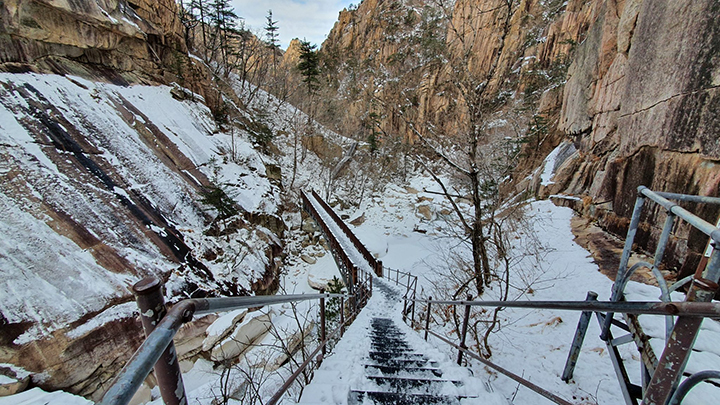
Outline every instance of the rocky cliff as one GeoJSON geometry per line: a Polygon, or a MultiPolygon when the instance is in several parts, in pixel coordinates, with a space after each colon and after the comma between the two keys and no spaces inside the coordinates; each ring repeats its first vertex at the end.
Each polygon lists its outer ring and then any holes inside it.
{"type": "MultiPolygon", "coordinates": [[[[141,332],[129,287],[145,275],[155,275],[166,281],[168,299],[175,300],[188,296],[262,294],[274,291],[283,245],[284,224],[279,215],[280,176],[271,156],[259,156],[247,131],[217,124],[217,100],[223,100],[222,91],[208,80],[207,70],[187,54],[174,1],[37,1],[0,2],[0,177],[0,338],[0,362],[24,368],[31,376],[31,384],[50,390],[63,389],[97,400],[115,374],[139,344],[141,332]],[[211,203],[203,203],[205,192],[219,186],[239,213],[223,221],[211,203]]],[[[256,122],[253,113],[235,109],[233,117],[244,122],[256,122]]],[[[230,90],[224,98],[229,106],[237,99],[230,90]]],[[[229,80],[224,91],[234,85],[229,80]]]]}
{"type": "MultiPolygon", "coordinates": [[[[551,190],[586,196],[584,211],[599,218],[606,228],[620,235],[624,234],[633,207],[637,187],[641,185],[660,191],[717,196],[720,179],[719,160],[720,117],[716,112],[720,101],[720,61],[718,55],[720,32],[716,23],[720,10],[716,1],[697,1],[691,2],[627,0],[604,2],[584,42],[579,45],[576,56],[568,72],[559,127],[576,145],[578,150],[560,169],[559,181],[551,190]]],[[[666,258],[670,268],[684,266],[683,274],[693,272],[707,239],[701,234],[682,224],[676,231],[675,248],[666,258]]],[[[639,236],[640,247],[653,250],[665,213],[656,208],[644,217],[639,236]]],[[[687,208],[714,223],[720,213],[718,207],[690,204],[687,208]]]]}
{"type": "Polygon", "coordinates": [[[0,29],[0,64],[31,64],[40,70],[54,72],[80,67],[69,62],[76,62],[89,67],[93,66],[120,74],[137,75],[159,79],[163,76],[163,64],[168,65],[173,51],[186,52],[177,12],[177,6],[173,0],[148,1],[144,0],[73,1],[34,0],[6,1],[0,6],[1,25],[0,29]]]}
{"type": "MultiPolygon", "coordinates": [[[[412,133],[398,113],[405,104],[419,113],[411,118],[447,135],[458,131],[450,117],[462,113],[456,106],[459,94],[447,85],[458,71],[455,60],[461,59],[463,68],[479,77],[489,71],[499,51],[498,68],[489,85],[505,95],[496,117],[506,121],[505,135],[516,136],[511,124],[530,140],[525,160],[516,173],[514,191],[533,190],[544,196],[560,193],[583,197],[575,208],[596,219],[608,230],[623,237],[639,184],[664,191],[717,196],[720,173],[717,166],[719,117],[717,113],[719,73],[717,51],[720,38],[715,21],[720,14],[716,1],[689,2],[626,0],[564,1],[542,0],[520,0],[506,33],[503,29],[503,0],[458,0],[443,9],[443,2],[365,0],[354,10],[343,11],[323,46],[334,102],[325,121],[359,134],[373,113],[384,133],[412,139],[412,133]],[[558,165],[554,183],[547,187],[522,181],[563,138],[573,144],[558,165]],[[535,130],[542,138],[531,139],[535,130]]],[[[681,225],[666,258],[669,269],[693,268],[707,239],[681,225]]],[[[664,214],[655,210],[643,218],[639,247],[652,250],[664,214]]],[[[715,223],[718,208],[689,205],[690,210],[715,223]]]]}

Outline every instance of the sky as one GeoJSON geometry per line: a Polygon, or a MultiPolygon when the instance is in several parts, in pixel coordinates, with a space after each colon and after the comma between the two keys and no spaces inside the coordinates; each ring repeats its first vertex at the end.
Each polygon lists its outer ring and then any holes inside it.
{"type": "Polygon", "coordinates": [[[306,39],[312,43],[320,46],[338,18],[339,12],[351,4],[359,4],[361,0],[232,0],[236,14],[244,19],[247,28],[256,33],[264,35],[263,27],[266,25],[268,10],[273,10],[273,20],[278,21],[280,44],[285,50],[293,38],[306,39]]]}

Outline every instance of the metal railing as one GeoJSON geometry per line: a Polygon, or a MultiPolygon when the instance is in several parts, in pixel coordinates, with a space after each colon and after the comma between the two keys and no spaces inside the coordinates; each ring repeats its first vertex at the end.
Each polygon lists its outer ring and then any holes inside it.
{"type": "MultiPolygon", "coordinates": [[[[347,225],[327,203],[312,189],[311,194],[312,196],[328,214],[351,242],[362,256],[368,263],[378,277],[382,277],[383,273],[383,266],[382,261],[377,260],[369,251],[366,247],[349,228],[347,225]]],[[[330,232],[326,225],[317,212],[304,191],[301,191],[301,197],[303,204],[303,209],[311,215],[315,219],[318,224],[322,224],[323,232],[330,232]]],[[[330,238],[335,239],[334,235],[330,235],[330,238]]]]}
{"type": "MultiPolygon", "coordinates": [[[[617,278],[613,286],[612,299],[606,302],[598,302],[596,293],[589,292],[586,301],[472,301],[469,296],[468,301],[453,301],[411,298],[405,295],[406,307],[413,306],[410,322],[414,328],[425,331],[425,340],[430,334],[458,350],[458,365],[464,353],[556,403],[566,405],[571,403],[467,349],[465,342],[471,307],[544,309],[553,310],[568,310],[582,312],[578,327],[562,377],[565,382],[570,381],[592,313],[598,317],[602,332],[601,338],[607,342],[611,356],[627,404],[637,404],[634,398],[642,396],[644,405],[678,405],[689,390],[701,382],[720,377],[720,371],[704,371],[692,375],[676,390],[702,320],[706,318],[720,319],[720,304],[711,302],[718,289],[717,283],[720,278],[720,229],[668,200],[668,198],[686,202],[720,204],[720,198],[654,192],[644,187],[640,187],[638,200],[635,205],[617,278]],[[708,249],[704,263],[693,276],[685,278],[668,287],[659,268],[676,217],[682,219],[710,237],[710,245],[715,249],[708,249]],[[655,366],[650,370],[643,364],[645,377],[643,387],[632,387],[616,347],[620,342],[646,339],[637,320],[637,315],[665,315],[668,342],[660,360],[655,359],[655,366]],[[640,213],[646,197],[659,204],[669,212],[656,249],[654,263],[639,262],[627,270],[630,253],[639,223],[640,213]],[[648,267],[656,277],[661,290],[661,302],[629,302],[624,300],[623,291],[632,273],[640,267],[648,267]],[[465,312],[460,330],[460,343],[455,343],[448,337],[430,330],[431,305],[443,305],[464,306],[465,312]],[[671,302],[669,294],[692,280],[686,302],[671,302]],[[425,303],[425,326],[415,322],[414,303],[425,303]],[[619,326],[631,334],[614,340],[609,329],[611,325],[619,326]],[[625,324],[613,318],[614,313],[622,313],[629,322],[625,324]],[[673,316],[679,317],[674,323],[673,316]]],[[[651,361],[653,357],[649,343],[641,351],[643,359],[651,361]]],[[[386,278],[401,286],[401,274],[411,276],[407,273],[397,271],[395,280],[390,276],[386,278]]],[[[406,282],[406,292],[411,283],[406,282]]]]}
{"type": "MultiPolygon", "coordinates": [[[[357,268],[305,193],[301,192],[302,206],[320,227],[343,277],[350,294],[310,294],[254,297],[232,297],[183,300],[174,305],[170,311],[166,311],[160,280],[153,278],[146,278],[135,284],[133,288],[140,311],[146,339],[114,381],[102,399],[102,404],[127,404],[150,372],[154,368],[161,394],[166,405],[178,405],[186,403],[184,386],[174,345],[173,338],[182,324],[191,321],[194,315],[228,310],[256,308],[268,305],[297,302],[317,299],[320,303],[320,344],[305,360],[267,404],[275,404],[299,376],[320,353],[325,354],[328,342],[336,336],[343,336],[346,324],[351,322],[367,302],[372,293],[373,275],[357,268]],[[326,337],[325,298],[341,298],[340,325],[326,337]],[[345,301],[347,297],[351,313],[345,318],[345,301]]],[[[382,276],[382,262],[376,260],[331,208],[312,190],[313,197],[346,235],[377,275],[382,276]]]]}
{"type": "Polygon", "coordinates": [[[407,272],[396,269],[384,267],[381,276],[393,282],[393,274],[394,276],[394,281],[396,285],[404,287],[405,290],[402,298],[403,300],[403,308],[402,312],[403,320],[406,321],[409,313],[414,320],[415,305],[415,301],[417,289],[417,277],[407,272]]]}
{"type": "Polygon", "coordinates": [[[273,404],[279,400],[296,379],[321,352],[324,356],[328,342],[337,335],[342,336],[346,325],[352,321],[368,300],[372,290],[372,274],[356,284],[355,295],[321,293],[317,294],[308,294],[188,299],[178,302],[168,311],[165,306],[161,281],[151,276],[136,283],[133,288],[140,311],[142,324],[146,334],[146,339],[114,380],[102,399],[101,405],[123,405],[128,403],[153,368],[165,405],[178,405],[187,403],[178,357],[172,339],[183,324],[191,321],[195,315],[240,309],[248,309],[277,304],[316,300],[320,302],[320,344],[305,360],[268,403],[273,404]],[[325,301],[328,297],[341,299],[340,324],[331,334],[326,336],[325,301]],[[346,312],[345,299],[355,298],[355,305],[349,305],[346,312]]]}
{"type": "MultiPolygon", "coordinates": [[[[644,267],[650,269],[658,284],[662,301],[677,308],[687,304],[710,303],[717,292],[720,275],[720,256],[717,251],[720,241],[720,229],[670,200],[684,202],[720,205],[720,198],[660,192],[655,192],[641,185],[633,210],[615,282],[612,289],[611,301],[621,305],[625,299],[624,292],[630,278],[637,269],[644,267]],[[684,278],[669,287],[659,269],[672,231],[680,219],[709,237],[708,248],[694,275],[684,278]],[[629,262],[645,201],[653,202],[666,210],[666,217],[651,263],[641,261],[628,268],[629,262]],[[684,286],[690,283],[685,302],[671,303],[670,293],[684,286]]],[[[697,313],[669,314],[666,318],[666,344],[661,357],[657,358],[636,316],[627,312],[608,310],[605,315],[595,312],[601,324],[601,337],[606,343],[626,404],[635,405],[640,398],[645,405],[664,405],[669,403],[682,376],[704,317],[712,317],[711,314],[697,313]],[[641,355],[641,368],[642,386],[637,386],[631,383],[616,347],[627,342],[635,342],[641,355]],[[611,324],[619,327],[630,334],[616,339],[612,337],[611,324]],[[624,324],[615,319],[615,312],[623,313],[624,324]],[[670,315],[678,315],[677,321],[670,315]]],[[[581,346],[590,315],[585,313],[581,319],[564,374],[569,380],[581,346]]]]}

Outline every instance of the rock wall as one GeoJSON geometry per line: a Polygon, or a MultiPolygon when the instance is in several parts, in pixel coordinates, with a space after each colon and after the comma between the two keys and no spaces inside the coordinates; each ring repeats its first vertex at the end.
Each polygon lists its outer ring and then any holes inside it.
{"type": "MultiPolygon", "coordinates": [[[[557,182],[547,193],[563,192],[589,196],[584,205],[585,212],[599,218],[603,226],[620,236],[624,236],[636,196],[636,188],[641,185],[660,191],[717,196],[720,179],[720,117],[717,113],[720,102],[720,26],[716,23],[720,12],[720,4],[711,0],[680,2],[668,0],[606,0],[603,4],[584,42],[580,44],[575,59],[568,72],[559,127],[574,140],[579,151],[561,167],[557,182]]],[[[675,247],[666,256],[669,267],[684,266],[683,274],[692,271],[707,240],[702,234],[682,225],[676,231],[675,247]]],[[[644,216],[639,237],[639,246],[652,251],[665,215],[656,207],[644,216]]],[[[717,207],[688,204],[687,208],[714,224],[720,211],[717,207]]]]}
{"type": "MultiPolygon", "coordinates": [[[[720,10],[716,1],[677,2],[668,0],[600,0],[590,1],[520,0],[505,40],[499,62],[500,73],[490,85],[513,91],[514,104],[541,79],[557,74],[562,77],[554,83],[542,83],[538,100],[529,102],[531,112],[546,118],[550,135],[528,154],[528,159],[519,167],[518,180],[526,177],[563,138],[574,142],[577,152],[558,167],[555,184],[540,189],[541,196],[564,193],[582,197],[579,210],[600,220],[601,226],[623,238],[639,184],[656,190],[717,196],[720,173],[717,166],[720,155],[718,102],[720,29],[716,23],[720,10]],[[568,62],[567,74],[554,72],[568,62]]],[[[323,120],[335,119],[336,129],[359,128],[360,134],[371,112],[376,114],[385,133],[412,138],[411,132],[394,110],[404,103],[419,113],[412,120],[431,122],[438,133],[450,134],[457,131],[449,117],[458,114],[457,95],[446,86],[452,73],[447,64],[422,56],[441,40],[447,61],[469,50],[466,68],[479,77],[490,69],[493,56],[499,51],[503,14],[500,0],[457,0],[451,10],[451,20],[431,16],[438,11],[436,3],[408,0],[365,0],[354,10],[343,10],[322,48],[332,67],[331,97],[341,100],[323,120]],[[463,50],[456,39],[463,36],[467,44],[463,50]],[[372,102],[384,98],[386,104],[372,102]]],[[[681,224],[666,258],[668,268],[692,268],[707,239],[681,224]]],[[[652,251],[664,215],[654,208],[644,219],[638,246],[652,251]]],[[[719,208],[690,205],[686,208],[715,223],[719,208]]],[[[521,127],[530,117],[518,118],[521,127]]]]}
{"type": "Polygon", "coordinates": [[[160,0],[156,1],[136,0],[69,1],[65,0],[10,0],[0,4],[0,61],[10,72],[15,64],[29,64],[44,71],[60,73],[78,66],[67,66],[69,60],[107,70],[112,69],[115,73],[130,73],[159,80],[164,73],[162,66],[170,64],[173,50],[182,52],[186,51],[174,0],[160,0]]]}

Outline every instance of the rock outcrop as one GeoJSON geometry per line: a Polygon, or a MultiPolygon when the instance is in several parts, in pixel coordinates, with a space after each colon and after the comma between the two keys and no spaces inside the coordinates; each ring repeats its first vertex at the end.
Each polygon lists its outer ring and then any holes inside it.
{"type": "MultiPolygon", "coordinates": [[[[322,120],[360,134],[377,123],[385,136],[413,137],[406,121],[425,122],[440,135],[458,132],[450,116],[463,113],[455,90],[448,87],[453,75],[448,66],[466,50],[464,67],[479,77],[489,70],[499,50],[498,68],[501,73],[488,86],[504,87],[516,109],[522,97],[526,115],[513,118],[520,127],[532,123],[530,115],[540,116],[546,124],[547,136],[527,150],[527,158],[516,172],[516,191],[529,185],[523,181],[564,138],[573,142],[578,151],[557,168],[554,183],[540,189],[542,196],[560,193],[574,195],[578,209],[599,220],[603,228],[623,237],[639,184],[655,190],[717,196],[720,177],[718,168],[720,119],[717,113],[720,74],[718,52],[720,33],[715,22],[720,14],[716,1],[704,0],[689,4],[667,0],[519,1],[508,31],[503,34],[504,2],[497,0],[459,0],[448,10],[420,1],[365,0],[354,10],[344,10],[322,47],[332,78],[330,85],[339,101],[322,120]],[[432,50],[443,50],[443,62],[432,58],[432,50]],[[416,115],[399,114],[400,107],[418,111],[416,115]]],[[[668,268],[692,268],[707,239],[683,225],[679,227],[666,257],[668,268]]],[[[653,250],[663,214],[656,209],[644,218],[638,247],[653,250]]],[[[716,207],[688,205],[690,210],[715,223],[720,210],[716,207]]]]}
{"type": "Polygon", "coordinates": [[[41,70],[58,73],[79,68],[76,64],[67,64],[71,61],[94,67],[112,76],[124,73],[159,79],[163,74],[163,65],[168,65],[174,51],[186,52],[175,0],[159,0],[155,1],[139,0],[68,1],[60,0],[13,0],[3,2],[0,6],[0,33],[0,62],[10,69],[6,64],[29,64],[41,70]]]}
{"type": "MultiPolygon", "coordinates": [[[[574,61],[569,70],[559,128],[574,139],[579,151],[562,166],[552,191],[589,196],[584,205],[586,212],[597,216],[604,227],[621,236],[625,233],[636,195],[636,188],[641,185],[660,191],[717,196],[720,182],[720,116],[716,113],[720,102],[720,31],[716,22],[720,11],[717,2],[709,0],[684,3],[665,0],[653,1],[627,0],[623,1],[605,1],[584,42],[579,45],[574,61]]],[[[686,225],[680,225],[666,260],[669,268],[683,266],[692,272],[708,238],[686,225]]],[[[639,247],[653,251],[665,214],[656,206],[643,219],[639,236],[639,247]]],[[[720,212],[720,207],[689,204],[687,208],[714,224],[720,212]]]]}

